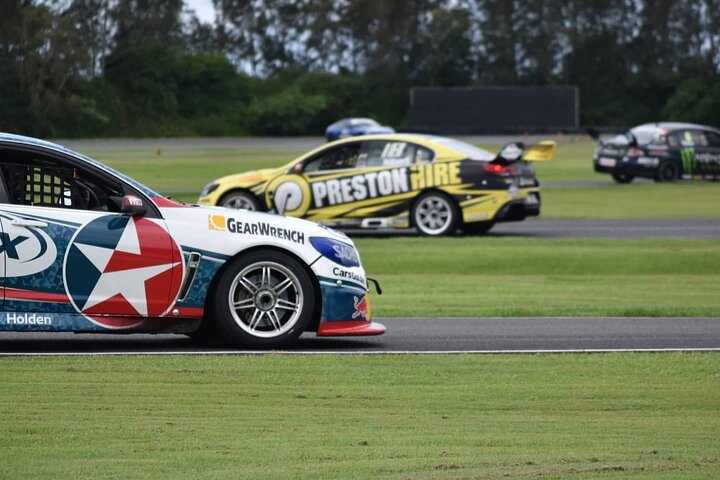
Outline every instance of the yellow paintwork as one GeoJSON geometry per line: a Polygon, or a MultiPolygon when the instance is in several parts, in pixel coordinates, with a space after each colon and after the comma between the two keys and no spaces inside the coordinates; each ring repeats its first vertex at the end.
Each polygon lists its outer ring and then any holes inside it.
{"type": "MultiPolygon", "coordinates": [[[[435,152],[435,158],[431,163],[409,166],[410,191],[315,208],[310,205],[310,185],[315,182],[344,178],[350,174],[350,170],[336,170],[325,173],[301,174],[307,184],[302,187],[305,198],[302,205],[293,211],[284,212],[289,216],[298,216],[320,222],[345,218],[350,219],[373,218],[376,211],[388,208],[415,197],[428,188],[439,189],[451,195],[463,196],[467,199],[458,202],[464,222],[490,221],[508,201],[526,199],[529,193],[540,191],[537,187],[520,188],[512,194],[507,189],[499,190],[478,189],[470,183],[462,183],[459,175],[460,162],[467,159],[467,155],[437,141],[430,136],[406,134],[385,134],[359,137],[350,137],[322,145],[278,168],[260,170],[222,177],[214,182],[220,186],[211,193],[198,199],[200,205],[217,205],[224,194],[237,189],[251,191],[266,205],[271,205],[268,193],[284,180],[299,176],[293,170],[294,166],[330,147],[359,141],[376,140],[407,141],[427,148],[435,152]]],[[[557,144],[553,141],[544,141],[525,149],[523,159],[531,161],[548,161],[554,157],[557,144]]],[[[410,224],[407,212],[387,218],[388,223],[397,227],[406,227],[410,224]]],[[[387,170],[387,166],[351,170],[353,175],[360,175],[387,170]]]]}
{"type": "Polygon", "coordinates": [[[548,161],[555,157],[557,146],[556,141],[542,141],[537,144],[532,145],[525,150],[523,154],[523,159],[529,161],[548,161]]]}

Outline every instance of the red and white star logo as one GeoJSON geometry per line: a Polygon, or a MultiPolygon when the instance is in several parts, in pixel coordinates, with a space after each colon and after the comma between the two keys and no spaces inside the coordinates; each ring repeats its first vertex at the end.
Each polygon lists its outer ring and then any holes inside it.
{"type": "Polygon", "coordinates": [[[108,327],[130,327],[139,323],[137,317],[160,317],[167,313],[171,307],[179,290],[183,274],[182,253],[166,230],[151,220],[143,218],[128,218],[123,229],[106,221],[89,223],[76,237],[69,251],[66,266],[66,277],[85,276],[86,281],[67,282],[69,296],[76,308],[92,321],[108,327]],[[135,319],[110,318],[105,315],[131,316],[135,319]]]}

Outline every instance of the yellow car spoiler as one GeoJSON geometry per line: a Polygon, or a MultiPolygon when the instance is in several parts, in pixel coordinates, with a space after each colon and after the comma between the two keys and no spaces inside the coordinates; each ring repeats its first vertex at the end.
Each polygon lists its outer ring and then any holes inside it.
{"type": "Polygon", "coordinates": [[[530,146],[523,152],[523,159],[529,161],[538,162],[549,161],[553,159],[555,155],[557,147],[557,142],[550,140],[546,140],[530,146]]]}

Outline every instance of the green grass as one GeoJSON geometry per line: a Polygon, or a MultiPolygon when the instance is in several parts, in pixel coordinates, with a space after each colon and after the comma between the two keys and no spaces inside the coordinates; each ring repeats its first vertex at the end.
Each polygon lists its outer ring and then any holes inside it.
{"type": "MultiPolygon", "coordinates": [[[[696,479],[720,477],[720,355],[708,354],[656,354],[445,356],[82,357],[0,358],[0,479],[51,478],[105,479],[346,478],[431,478],[696,479]]],[[[568,240],[469,237],[357,239],[367,274],[380,280],[387,294],[372,298],[374,316],[619,315],[720,316],[720,242],[667,240],[640,241],[568,240]]],[[[199,189],[214,178],[239,171],[280,165],[301,152],[208,147],[164,149],[158,157],[154,149],[101,149],[87,152],[155,189],[195,202],[199,189]]],[[[570,218],[717,217],[710,207],[717,204],[716,184],[640,185],[544,189],[544,215],[570,218]]],[[[537,166],[541,181],[581,181],[602,178],[590,169],[591,142],[560,144],[557,160],[537,166]]]]}
{"type": "Polygon", "coordinates": [[[265,148],[201,147],[173,148],[164,147],[159,152],[152,148],[136,148],[86,149],[82,152],[110,166],[160,192],[173,195],[177,192],[182,192],[178,197],[186,201],[195,202],[203,186],[214,179],[227,175],[256,169],[278,167],[288,162],[301,153],[281,149],[265,148]]]}
{"type": "MultiPolygon", "coordinates": [[[[616,315],[621,316],[649,315],[653,316],[720,315],[720,301],[716,287],[720,282],[720,248],[716,242],[672,241],[589,241],[474,237],[450,239],[360,239],[358,243],[368,274],[381,280],[389,295],[372,298],[376,316],[410,316],[431,314],[454,316],[616,315]]],[[[543,189],[543,218],[648,218],[719,217],[720,189],[716,183],[693,182],[677,184],[641,184],[582,187],[550,187],[543,189]]],[[[158,156],[154,149],[98,149],[89,153],[162,192],[180,191],[179,198],[191,202],[197,200],[197,193],[189,193],[215,178],[232,172],[280,165],[300,153],[281,149],[248,149],[217,147],[197,148],[164,148],[158,156]]],[[[559,143],[557,159],[538,165],[539,177],[557,180],[583,180],[608,177],[593,173],[590,166],[593,142],[559,143]]]]}
{"type": "Polygon", "coordinates": [[[360,238],[356,240],[367,274],[381,282],[385,295],[372,297],[373,315],[378,316],[593,316],[720,316],[720,242],[696,240],[654,240],[632,241],[610,240],[571,240],[474,237],[433,239],[404,237],[377,239],[360,238]]]}
{"type": "Polygon", "coordinates": [[[288,357],[179,357],[3,358],[0,371],[0,478],[154,479],[315,478],[599,478],[694,479],[720,476],[720,356],[713,354],[605,354],[599,355],[288,357]]]}
{"type": "MultiPolygon", "coordinates": [[[[195,203],[203,186],[213,180],[226,175],[255,169],[277,167],[305,152],[279,148],[189,147],[163,147],[159,152],[154,148],[96,148],[82,151],[108,164],[160,192],[190,203],[195,203]]],[[[584,187],[543,187],[543,218],[679,218],[688,216],[714,218],[720,217],[720,189],[716,183],[693,182],[676,184],[654,184],[608,185],[584,187]]],[[[559,143],[557,157],[552,161],[535,164],[540,182],[609,180],[609,176],[595,173],[592,169],[591,159],[594,143],[587,141],[559,143]]],[[[489,150],[495,151],[501,146],[485,145],[489,150]]]]}
{"type": "MultiPolygon", "coordinates": [[[[149,148],[130,147],[126,148],[85,148],[81,152],[108,164],[155,189],[171,192],[175,189],[199,189],[210,181],[221,176],[256,169],[278,167],[306,152],[299,150],[275,148],[208,147],[173,147],[149,148]]],[[[591,159],[594,142],[559,142],[557,156],[552,162],[536,163],[539,178],[543,181],[575,181],[605,179],[610,177],[595,173],[592,169],[591,159]]],[[[501,145],[482,145],[492,152],[499,150],[501,145]]]]}
{"type": "Polygon", "coordinates": [[[716,218],[720,216],[720,183],[698,181],[673,184],[632,184],[626,185],[612,184],[605,186],[577,187],[547,187],[542,190],[543,202],[541,214],[543,218],[631,219],[636,218],[716,218]]]}

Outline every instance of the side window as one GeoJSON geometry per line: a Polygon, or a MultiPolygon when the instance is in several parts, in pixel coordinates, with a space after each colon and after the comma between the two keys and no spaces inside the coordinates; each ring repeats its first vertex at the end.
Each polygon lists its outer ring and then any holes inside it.
{"type": "Polygon", "coordinates": [[[706,133],[702,131],[692,131],[692,137],[694,145],[704,147],[709,146],[708,138],[706,133]]]}
{"type": "Polygon", "coordinates": [[[399,141],[374,140],[365,142],[359,163],[367,167],[394,167],[407,166],[419,163],[426,163],[432,161],[433,157],[433,152],[426,148],[407,142],[399,141]]]}
{"type": "Polygon", "coordinates": [[[355,168],[358,164],[358,159],[360,151],[360,143],[352,143],[339,146],[322,152],[304,164],[303,171],[307,173],[332,170],[355,168]]]}
{"type": "Polygon", "coordinates": [[[668,134],[668,145],[675,148],[690,147],[695,146],[695,141],[698,137],[692,131],[688,130],[677,130],[679,131],[674,131],[668,134]]]}
{"type": "Polygon", "coordinates": [[[718,134],[714,132],[705,132],[708,142],[708,146],[718,148],[720,148],[720,134],[718,134]]]}
{"type": "Polygon", "coordinates": [[[24,205],[104,211],[120,211],[122,191],[121,186],[104,181],[89,172],[52,158],[35,155],[27,152],[1,151],[0,156],[0,169],[5,182],[9,203],[24,205]]]}

